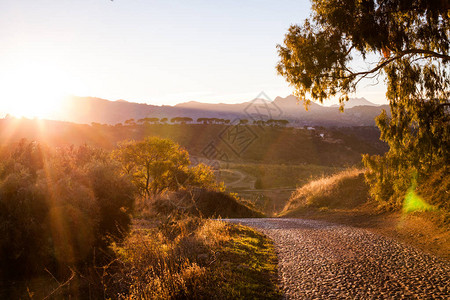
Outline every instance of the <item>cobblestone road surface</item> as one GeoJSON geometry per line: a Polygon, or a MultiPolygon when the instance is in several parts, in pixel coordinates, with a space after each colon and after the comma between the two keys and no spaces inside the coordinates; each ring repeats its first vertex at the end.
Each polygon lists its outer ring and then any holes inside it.
{"type": "Polygon", "coordinates": [[[319,221],[299,219],[233,219],[229,222],[239,223],[255,228],[264,233],[274,241],[278,255],[280,280],[286,299],[450,299],[450,262],[432,256],[388,238],[371,233],[366,230],[319,221]]]}

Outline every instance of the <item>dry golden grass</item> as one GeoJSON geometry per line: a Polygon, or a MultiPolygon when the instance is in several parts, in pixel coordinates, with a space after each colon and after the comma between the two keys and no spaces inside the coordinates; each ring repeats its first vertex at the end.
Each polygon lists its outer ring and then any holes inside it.
{"type": "Polygon", "coordinates": [[[123,243],[114,245],[113,249],[117,257],[116,261],[105,270],[104,283],[106,297],[125,299],[204,299],[257,298],[273,299],[279,297],[278,288],[276,284],[276,256],[272,245],[268,239],[250,229],[217,220],[186,217],[178,220],[171,219],[153,226],[138,225],[123,243]],[[246,267],[251,261],[253,269],[246,267]],[[246,273],[239,272],[245,268],[246,273]],[[258,247],[254,247],[253,243],[257,243],[258,247]]]}
{"type": "Polygon", "coordinates": [[[329,208],[338,207],[349,208],[354,207],[367,201],[368,197],[368,188],[364,180],[364,171],[360,169],[352,168],[343,171],[334,175],[318,179],[310,182],[302,187],[298,188],[291,196],[281,215],[292,215],[296,210],[309,207],[323,208],[324,207],[329,208]]]}
{"type": "Polygon", "coordinates": [[[369,199],[368,188],[363,176],[363,170],[355,169],[349,169],[332,176],[326,177],[313,181],[298,189],[293,193],[281,215],[289,217],[300,217],[321,220],[363,228],[401,241],[448,260],[450,253],[449,214],[447,209],[448,205],[444,193],[448,191],[449,181],[445,176],[447,171],[442,170],[433,174],[418,189],[418,194],[422,196],[424,200],[438,208],[432,211],[419,211],[408,213],[403,211],[389,212],[385,210],[375,201],[369,199]]]}

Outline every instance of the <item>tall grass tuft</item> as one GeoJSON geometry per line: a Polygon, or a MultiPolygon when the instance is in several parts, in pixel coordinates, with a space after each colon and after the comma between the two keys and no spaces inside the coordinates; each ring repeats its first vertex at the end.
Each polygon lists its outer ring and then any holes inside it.
{"type": "Polygon", "coordinates": [[[328,177],[323,177],[313,181],[297,189],[292,195],[281,214],[285,215],[289,214],[298,209],[309,207],[322,208],[320,207],[334,208],[338,207],[343,208],[350,208],[355,207],[367,201],[369,196],[367,184],[364,179],[364,171],[360,169],[352,168],[328,177]]]}
{"type": "Polygon", "coordinates": [[[140,228],[134,229],[130,236],[121,244],[114,244],[112,247],[117,256],[115,263],[111,267],[110,272],[104,285],[107,290],[106,294],[114,298],[118,297],[124,299],[157,299],[202,298],[208,294],[206,288],[211,280],[206,267],[213,260],[214,250],[217,246],[228,238],[224,222],[191,218],[181,220],[165,222],[154,228],[140,228]]]}

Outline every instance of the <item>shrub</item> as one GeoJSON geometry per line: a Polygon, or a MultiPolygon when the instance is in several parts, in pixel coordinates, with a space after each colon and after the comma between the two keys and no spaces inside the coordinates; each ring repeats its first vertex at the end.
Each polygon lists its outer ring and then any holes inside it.
{"type": "Polygon", "coordinates": [[[450,213],[450,203],[449,199],[450,183],[450,166],[444,166],[434,172],[428,177],[419,182],[418,193],[423,196],[426,202],[430,204],[440,208],[450,213]]]}
{"type": "Polygon", "coordinates": [[[218,217],[229,218],[264,217],[264,215],[240,200],[233,195],[218,191],[201,188],[196,188],[192,189],[183,189],[176,192],[166,193],[155,198],[152,207],[155,212],[161,214],[166,215],[184,213],[191,215],[212,218],[218,217]]]}
{"type": "Polygon", "coordinates": [[[114,298],[118,295],[125,299],[199,299],[211,294],[208,287],[212,280],[211,274],[207,274],[206,262],[211,261],[214,254],[214,247],[223,240],[228,239],[224,222],[216,222],[214,230],[206,230],[214,221],[186,218],[181,220],[166,222],[160,225],[158,229],[136,229],[121,245],[113,244],[113,248],[117,256],[117,264],[111,268],[107,286],[107,294],[114,298]]]}
{"type": "Polygon", "coordinates": [[[22,141],[10,149],[7,154],[2,155],[7,158],[1,163],[0,174],[0,246],[1,277],[6,279],[23,278],[42,272],[46,268],[56,275],[64,273],[68,266],[76,267],[91,260],[96,246],[105,248],[111,236],[120,238],[120,232],[126,232],[130,223],[129,213],[133,205],[134,187],[126,177],[120,174],[119,166],[105,152],[85,146],[77,148],[59,149],[50,149],[38,143],[22,141]]]}
{"type": "Polygon", "coordinates": [[[449,176],[450,172],[448,166],[434,167],[426,171],[419,172],[416,167],[410,165],[405,161],[397,160],[387,154],[384,156],[372,156],[364,155],[363,160],[368,169],[365,174],[366,180],[370,188],[369,191],[372,198],[377,201],[380,207],[386,210],[400,210],[403,206],[405,198],[413,186],[415,192],[422,196],[426,202],[449,211],[448,198],[448,192],[450,185],[449,176]]]}

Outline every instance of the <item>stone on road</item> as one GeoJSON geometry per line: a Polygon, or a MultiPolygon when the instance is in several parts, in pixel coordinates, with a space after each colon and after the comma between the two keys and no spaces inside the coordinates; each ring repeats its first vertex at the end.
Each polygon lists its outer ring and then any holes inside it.
{"type": "Polygon", "coordinates": [[[450,262],[430,255],[386,237],[381,236],[362,229],[319,221],[299,219],[231,219],[230,222],[238,223],[255,228],[267,235],[274,241],[278,257],[280,282],[286,299],[450,299],[450,262]]]}

